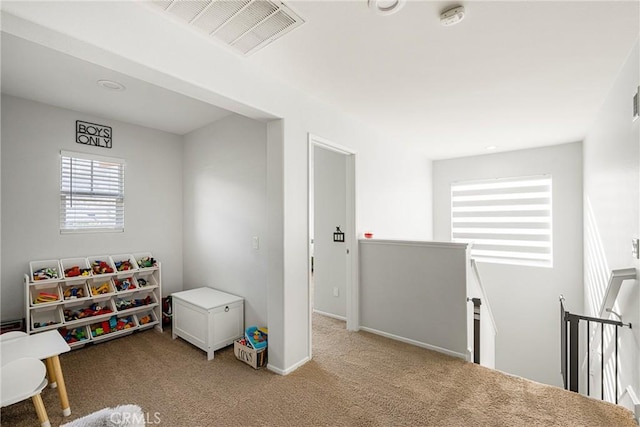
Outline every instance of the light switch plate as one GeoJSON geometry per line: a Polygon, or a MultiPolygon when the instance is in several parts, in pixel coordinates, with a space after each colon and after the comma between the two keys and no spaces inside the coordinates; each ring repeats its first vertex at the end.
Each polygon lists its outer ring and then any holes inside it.
{"type": "Polygon", "coordinates": [[[637,238],[633,238],[632,241],[632,254],[635,259],[640,259],[640,240],[637,238]]]}
{"type": "Polygon", "coordinates": [[[633,96],[633,104],[632,119],[633,121],[637,120],[640,116],[640,86],[638,86],[638,88],[636,92],[633,96]]]}

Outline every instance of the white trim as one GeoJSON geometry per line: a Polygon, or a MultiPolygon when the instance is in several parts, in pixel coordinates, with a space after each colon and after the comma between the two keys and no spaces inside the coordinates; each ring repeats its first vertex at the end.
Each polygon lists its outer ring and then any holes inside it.
{"type": "Polygon", "coordinates": [[[286,369],[283,370],[272,365],[268,363],[267,365],[267,369],[279,375],[285,376],[294,371],[306,363],[310,360],[310,357],[306,357],[301,360],[290,367],[286,369]]]}
{"type": "Polygon", "coordinates": [[[468,356],[466,354],[453,351],[436,346],[414,340],[407,338],[402,337],[392,334],[385,332],[380,331],[372,328],[362,326],[359,328],[363,331],[368,332],[388,338],[417,346],[423,348],[431,350],[445,354],[454,357],[466,360],[468,360],[468,356]]]}
{"type": "MultiPolygon", "coordinates": [[[[308,158],[308,196],[307,205],[309,209],[312,205],[313,190],[314,148],[316,146],[347,156],[346,187],[346,195],[347,201],[346,212],[347,222],[344,230],[346,235],[345,249],[348,253],[346,287],[346,329],[352,331],[359,331],[359,290],[358,267],[358,241],[356,235],[356,151],[308,132],[307,154],[308,158]]],[[[308,308],[309,316],[308,327],[309,359],[312,359],[312,315],[314,310],[312,306],[311,283],[311,276],[310,265],[308,265],[308,308]]],[[[309,264],[311,257],[311,235],[310,212],[308,212],[307,223],[308,254],[307,259],[309,264]]]]}
{"type": "Polygon", "coordinates": [[[483,305],[485,305],[491,321],[493,328],[494,337],[497,334],[497,328],[496,324],[491,307],[489,303],[489,300],[487,296],[478,270],[476,261],[473,259],[471,259],[470,262],[472,272],[475,276],[477,280],[481,293],[481,300],[483,305]]]}
{"type": "Polygon", "coordinates": [[[118,158],[92,154],[81,152],[77,152],[65,150],[60,150],[60,157],[70,157],[96,161],[100,161],[126,165],[125,159],[118,158]]]}
{"type": "Polygon", "coordinates": [[[392,245],[414,246],[443,248],[456,249],[466,250],[469,245],[468,243],[441,242],[429,241],[416,241],[394,240],[366,239],[360,239],[358,243],[367,244],[392,245]]]}
{"type": "Polygon", "coordinates": [[[354,155],[358,153],[355,150],[335,143],[327,139],[318,136],[308,132],[308,140],[310,144],[312,143],[325,149],[335,152],[348,155],[354,155]]]}
{"type": "Polygon", "coordinates": [[[345,316],[342,316],[314,309],[313,312],[323,316],[339,320],[347,322],[345,321],[347,320],[345,316]]]}
{"type": "Polygon", "coordinates": [[[456,191],[464,191],[486,189],[504,188],[540,186],[549,185],[552,183],[552,176],[549,174],[544,174],[540,175],[535,175],[524,177],[513,177],[490,179],[474,181],[457,181],[452,183],[451,188],[456,191]],[[541,177],[549,177],[546,179],[541,177]]]}
{"type": "Polygon", "coordinates": [[[634,407],[634,415],[636,419],[636,421],[640,422],[640,399],[639,399],[634,391],[633,386],[629,385],[622,394],[621,397],[626,393],[629,397],[634,407]]]}

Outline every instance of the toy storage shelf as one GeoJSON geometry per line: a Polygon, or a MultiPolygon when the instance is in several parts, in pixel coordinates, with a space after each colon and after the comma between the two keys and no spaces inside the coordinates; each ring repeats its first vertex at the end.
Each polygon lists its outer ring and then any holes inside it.
{"type": "Polygon", "coordinates": [[[32,334],[54,329],[59,330],[72,348],[77,348],[89,343],[96,343],[131,334],[136,331],[152,328],[162,332],[161,293],[161,264],[157,262],[149,262],[148,259],[154,260],[150,252],[136,254],[108,255],[29,262],[30,272],[24,276],[27,320],[27,333],[32,334]],[[108,323],[113,317],[117,319],[130,318],[127,328],[93,336],[91,326],[98,324],[108,323]],[[44,270],[45,274],[36,275],[39,270],[44,270]],[[139,319],[144,319],[144,323],[140,323],[139,319]]]}

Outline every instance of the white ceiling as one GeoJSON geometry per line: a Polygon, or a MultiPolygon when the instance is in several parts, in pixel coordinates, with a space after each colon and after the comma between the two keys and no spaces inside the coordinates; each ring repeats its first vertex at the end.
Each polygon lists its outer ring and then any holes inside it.
{"type": "Polygon", "coordinates": [[[330,104],[338,107],[400,140],[416,144],[431,158],[445,158],[485,152],[485,146],[497,145],[501,151],[582,140],[640,32],[639,1],[503,1],[497,2],[463,1],[467,14],[462,23],[444,28],[439,22],[440,11],[457,3],[437,1],[410,1],[396,14],[382,17],[368,9],[366,0],[353,1],[289,1],[285,2],[306,20],[305,24],[250,57],[248,61],[330,104]]]}
{"type": "MultiPolygon", "coordinates": [[[[444,28],[437,19],[441,10],[456,3],[437,1],[409,1],[400,12],[386,17],[369,11],[366,0],[330,1],[286,1],[307,23],[249,57],[241,59],[340,110],[354,116],[397,141],[413,144],[430,158],[447,158],[488,152],[484,148],[496,144],[501,151],[582,140],[640,32],[640,1],[463,1],[468,16],[458,25],[444,28]]],[[[2,33],[2,92],[176,133],[181,135],[228,114],[223,110],[2,33]],[[128,86],[126,92],[116,93],[99,88],[95,82],[103,78],[117,80],[128,86]]]]}
{"type": "Polygon", "coordinates": [[[135,124],[176,134],[183,135],[226,116],[231,112],[82,60],[2,32],[1,73],[1,89],[4,93],[106,118],[135,124]],[[126,91],[116,92],[105,89],[98,85],[97,81],[103,79],[115,81],[125,85],[126,91]]]}

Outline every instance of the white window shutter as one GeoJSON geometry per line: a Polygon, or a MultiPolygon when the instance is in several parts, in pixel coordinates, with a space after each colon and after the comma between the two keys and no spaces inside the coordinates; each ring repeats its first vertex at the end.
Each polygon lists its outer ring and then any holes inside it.
{"type": "Polygon", "coordinates": [[[489,181],[456,183],[451,186],[452,242],[472,243],[471,256],[479,262],[487,262],[548,267],[553,267],[552,240],[552,179],[550,175],[504,179],[489,181]]]}
{"type": "Polygon", "coordinates": [[[95,231],[124,231],[124,160],[62,151],[61,156],[60,218],[60,229],[62,233],[70,232],[95,231]]]}

